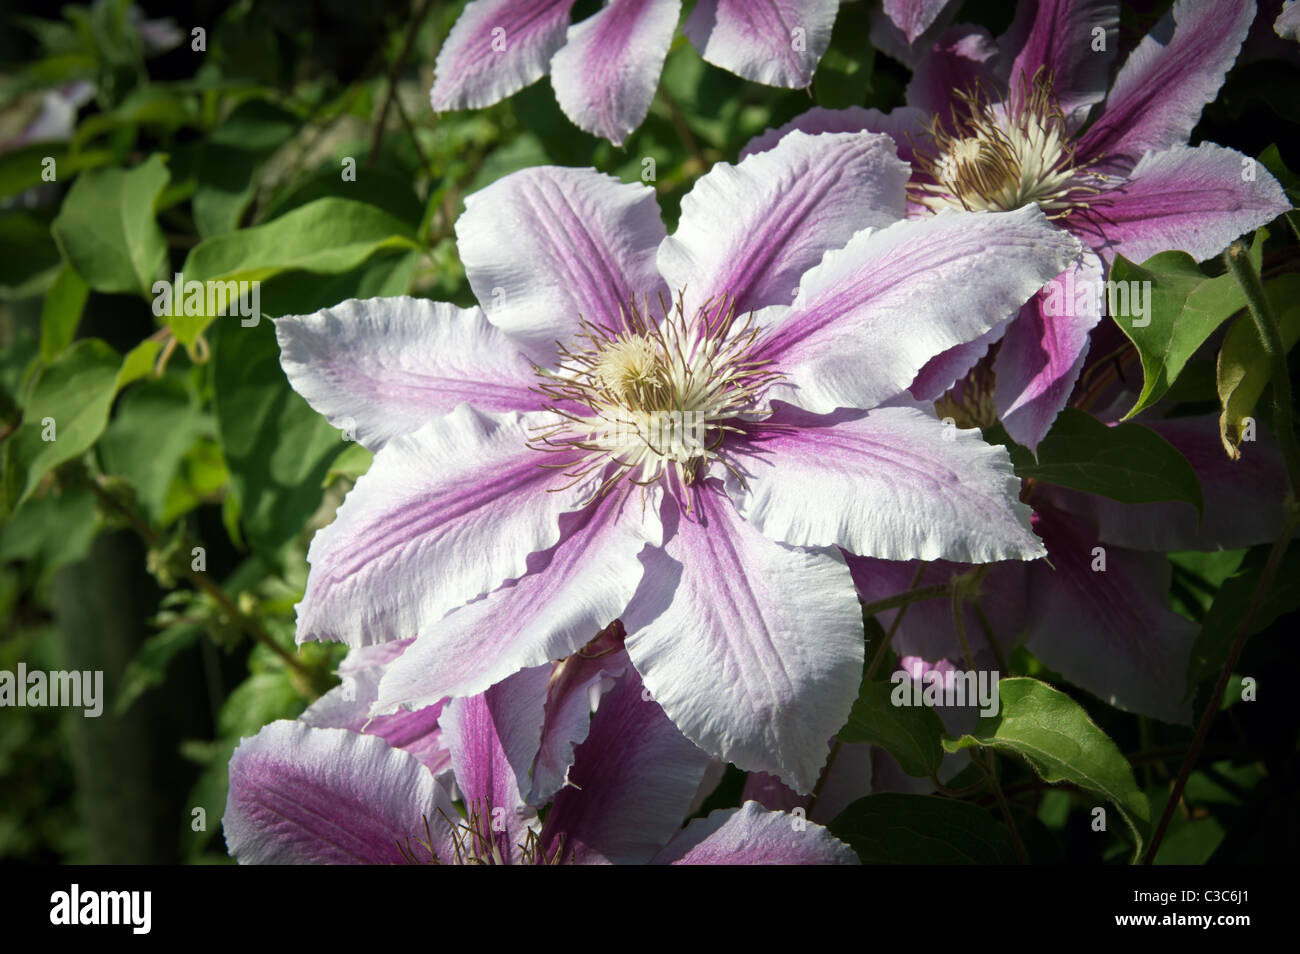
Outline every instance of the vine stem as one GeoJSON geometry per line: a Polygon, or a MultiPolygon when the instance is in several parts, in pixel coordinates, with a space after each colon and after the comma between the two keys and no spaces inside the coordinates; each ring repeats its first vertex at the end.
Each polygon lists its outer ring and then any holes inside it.
{"type": "MultiPolygon", "coordinates": [[[[215,601],[232,621],[258,642],[265,646],[279,657],[299,675],[310,682],[310,674],[300,660],[277,643],[256,620],[243,613],[220,585],[204,572],[196,570],[187,565],[185,569],[186,576],[201,590],[215,601]]],[[[125,517],[140,536],[152,547],[158,546],[160,542],[158,535],[140,516],[107,493],[97,480],[92,478],[87,483],[98,499],[125,517]]]]}
{"type": "Polygon", "coordinates": [[[1238,662],[1256,616],[1269,590],[1288,545],[1300,522],[1300,507],[1296,504],[1300,483],[1300,450],[1297,446],[1293,423],[1292,392],[1280,330],[1258,275],[1250,261],[1246,246],[1237,241],[1223,254],[1226,264],[1243,290],[1264,351],[1270,362],[1275,436],[1284,453],[1291,488],[1285,503],[1285,521],[1281,534],[1272,546],[1246,612],[1239,625],[1229,652],[1180,770],[1150,844],[1142,860],[1145,865],[1152,864],[1221,705],[1229,679],[1238,662]]]}
{"type": "Polygon", "coordinates": [[[404,43],[399,55],[390,69],[388,76],[387,91],[375,126],[370,153],[367,162],[368,167],[374,167],[378,159],[388,113],[395,96],[398,79],[410,54],[415,38],[423,21],[433,4],[433,0],[424,0],[416,11],[408,27],[404,43]]]}

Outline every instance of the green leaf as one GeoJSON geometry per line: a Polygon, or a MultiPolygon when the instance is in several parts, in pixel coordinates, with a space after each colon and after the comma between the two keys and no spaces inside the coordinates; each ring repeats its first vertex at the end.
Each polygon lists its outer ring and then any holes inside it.
{"type": "Polygon", "coordinates": [[[140,647],[125,669],[114,705],[114,712],[120,716],[150,687],[162,684],[165,680],[167,666],[176,655],[193,645],[202,637],[204,629],[196,624],[179,624],[167,628],[149,637],[140,647]]]}
{"type": "Polygon", "coordinates": [[[1149,821],[1149,802],[1137,785],[1131,768],[1116,745],[1089,717],[1085,710],[1065,694],[1032,678],[1005,678],[999,681],[1000,712],[994,716],[981,716],[973,732],[943,743],[950,752],[977,745],[1013,753],[1027,760],[1041,778],[1049,783],[1068,782],[1110,800],[1119,810],[1132,832],[1139,856],[1146,838],[1149,821]]]}
{"type": "Polygon", "coordinates": [[[90,289],[76,272],[68,265],[64,263],[46,295],[41,314],[41,338],[40,351],[42,360],[47,363],[51,362],[70,345],[75,335],[90,289]]]}
{"type": "Polygon", "coordinates": [[[150,294],[151,287],[166,258],[166,241],[154,218],[155,204],[170,176],[162,157],[156,154],[130,172],[115,168],[91,170],[77,179],[65,199],[60,213],[50,227],[61,253],[92,289],[105,292],[150,294]]]}
{"type": "Polygon", "coordinates": [[[907,774],[916,777],[928,777],[938,771],[943,758],[942,740],[944,728],[939,716],[930,707],[894,705],[892,701],[892,689],[888,683],[864,680],[846,725],[836,734],[839,741],[853,743],[871,743],[882,747],[892,755],[907,774]]]}
{"type": "MultiPolygon", "coordinates": [[[[1265,545],[1253,548],[1248,552],[1240,567],[1219,589],[1203,620],[1201,629],[1193,645],[1188,669],[1187,696],[1192,697],[1200,683],[1218,674],[1222,668],[1238,629],[1245,616],[1258,584],[1271,546],[1265,545]]],[[[1253,621],[1250,634],[1254,634],[1268,627],[1280,616],[1300,607],[1300,589],[1294,583],[1300,576],[1300,543],[1293,542],[1288,547],[1276,572],[1271,587],[1261,602],[1253,621]]],[[[1279,523],[1283,520],[1279,507],[1279,523]]]]}
{"type": "Polygon", "coordinates": [[[1287,200],[1291,202],[1294,209],[1283,214],[1296,236],[1300,239],[1300,218],[1294,210],[1295,206],[1300,206],[1300,176],[1288,169],[1282,159],[1278,147],[1274,144],[1263,150],[1258,159],[1278,181],[1284,190],[1287,200]]]}
{"type": "Polygon", "coordinates": [[[0,212],[0,299],[22,299],[36,296],[45,292],[55,279],[61,266],[59,251],[51,238],[48,225],[26,211],[0,212]]]}
{"type": "Polygon", "coordinates": [[[222,322],[214,338],[211,369],[219,437],[230,472],[230,488],[237,500],[248,542],[259,552],[271,556],[299,532],[323,499],[322,482],[332,461],[346,445],[334,428],[291,389],[279,363],[279,349],[271,322],[262,321],[255,327],[245,328],[235,321],[222,322]]]}
{"type": "MultiPolygon", "coordinates": [[[[242,281],[259,282],[292,270],[332,275],[354,269],[373,255],[385,249],[420,249],[409,226],[378,208],[346,199],[324,197],[262,225],[207,239],[192,249],[183,267],[184,281],[242,281]]],[[[165,315],[179,341],[189,345],[218,315],[165,315]]],[[[179,310],[174,299],[172,311],[179,310]]]]}
{"type": "Polygon", "coordinates": [[[142,382],[124,395],[112,420],[99,442],[99,449],[106,473],[125,477],[134,489],[140,506],[153,522],[159,522],[163,515],[166,495],[183,457],[197,439],[198,411],[183,383],[172,377],[142,382]]]}
{"type": "Polygon", "coordinates": [[[949,864],[972,865],[1015,864],[1017,860],[1008,830],[987,812],[968,802],[932,796],[895,794],[869,795],[852,803],[828,826],[831,832],[851,846],[864,864],[949,864]]]}
{"type": "MultiPolygon", "coordinates": [[[[1221,437],[1228,455],[1234,459],[1239,459],[1243,420],[1253,415],[1255,405],[1271,377],[1272,366],[1265,352],[1252,316],[1247,313],[1234,322],[1224,340],[1217,360],[1217,390],[1222,409],[1219,422],[1221,437]]],[[[1265,289],[1279,324],[1285,350],[1289,352],[1300,339],[1300,275],[1288,274],[1270,282],[1265,289]]]]}
{"type": "Polygon", "coordinates": [[[93,445],[105,427],[115,392],[121,359],[111,347],[97,339],[86,339],[76,343],[40,372],[24,412],[22,425],[5,443],[4,500],[12,511],[22,504],[51,469],[82,454],[93,445]]]}
{"type": "MultiPolygon", "coordinates": [[[[1246,305],[1244,294],[1230,273],[1213,278],[1206,276],[1191,256],[1184,252],[1172,251],[1158,254],[1138,266],[1117,255],[1110,274],[1109,311],[1115,322],[1138,349],[1144,375],[1143,388],[1136,403],[1125,416],[1126,420],[1156,402],[1175,381],[1186,362],[1223,321],[1246,305]],[[1126,309],[1116,300],[1119,288],[1133,289],[1149,287],[1149,294],[1142,293],[1148,310],[1141,319],[1133,314],[1132,301],[1126,309]]],[[[1258,270],[1265,233],[1259,230],[1251,251],[1251,258],[1258,270]]]]}
{"type": "Polygon", "coordinates": [[[62,182],[70,180],[80,172],[108,164],[114,160],[111,150],[91,150],[80,152],[71,152],[61,143],[48,142],[33,144],[0,156],[0,198],[6,198],[43,184],[48,166],[43,161],[48,157],[54,160],[53,171],[54,181],[62,182]]]}
{"type": "Polygon", "coordinates": [[[235,230],[245,209],[256,191],[255,173],[266,158],[292,135],[300,123],[295,115],[264,100],[251,100],[240,104],[212,134],[204,146],[198,166],[198,182],[193,201],[195,224],[201,236],[207,237],[235,230]]]}
{"type": "Polygon", "coordinates": [[[1133,422],[1106,426],[1081,410],[1066,408],[1059,415],[1051,430],[1038,447],[1037,462],[1023,447],[1013,446],[1010,450],[1018,476],[1111,498],[1126,503],[1146,503],[1158,501],[1182,501],[1192,504],[1200,514],[1203,509],[1202,491],[1195,471],[1180,451],[1151,429],[1133,422]]]}
{"type": "Polygon", "coordinates": [[[63,488],[33,500],[16,513],[0,535],[0,563],[12,560],[36,561],[40,568],[40,577],[44,579],[60,567],[82,559],[88,551],[99,526],[97,518],[97,502],[92,492],[84,487],[63,488]]]}

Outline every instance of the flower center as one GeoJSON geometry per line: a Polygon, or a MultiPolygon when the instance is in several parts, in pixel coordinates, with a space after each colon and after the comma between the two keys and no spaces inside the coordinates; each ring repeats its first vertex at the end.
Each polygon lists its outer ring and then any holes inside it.
{"type": "Polygon", "coordinates": [[[1035,202],[1049,218],[1065,217],[1072,209],[1086,206],[1091,195],[1100,191],[1105,179],[1087,168],[1091,163],[1077,164],[1065,117],[1053,94],[1050,73],[1041,68],[1032,81],[1023,82],[1019,95],[995,102],[986,97],[978,83],[974,91],[959,94],[948,125],[936,116],[929,131],[934,151],[917,150],[918,163],[932,181],[915,186],[917,201],[936,211],[946,208],[1007,212],[1035,202]]]}
{"type": "Polygon", "coordinates": [[[995,344],[988,354],[977,363],[966,376],[955,383],[952,388],[934,402],[935,411],[942,420],[950,420],[960,429],[976,428],[984,429],[992,426],[998,422],[998,414],[994,400],[995,375],[993,371],[994,357],[999,346],[995,344]]]}
{"type": "Polygon", "coordinates": [[[620,312],[617,331],[582,321],[579,340],[562,350],[557,370],[536,369],[542,381],[538,389],[549,401],[547,408],[563,418],[529,440],[534,449],[578,454],[576,460],[562,465],[572,484],[608,466],[596,495],[605,493],[624,477],[643,486],[670,476],[684,485],[692,483],[711,460],[719,458],[726,433],[740,431],[732,422],[741,415],[758,413],[757,396],[779,375],[753,356],[758,332],[750,317],[738,323],[732,299],[706,302],[693,316],[687,316],[681,296],[673,306],[660,298],[661,318],[652,318],[648,300],[643,310],[634,302],[620,312]]]}

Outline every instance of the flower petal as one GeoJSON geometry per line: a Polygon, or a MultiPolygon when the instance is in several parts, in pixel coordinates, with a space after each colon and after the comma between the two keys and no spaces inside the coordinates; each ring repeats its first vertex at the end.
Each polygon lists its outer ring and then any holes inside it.
{"type": "Polygon", "coordinates": [[[619,145],[642,123],[652,102],[681,11],[681,0],[613,0],[597,14],[570,28],[563,48],[553,57],[551,72],[557,100],[570,119],[583,130],[619,145]]]}
{"type": "Polygon", "coordinates": [[[768,85],[800,89],[810,84],[818,64],[829,45],[833,26],[838,10],[838,0],[699,0],[682,30],[706,61],[752,81],[768,85]]]}
{"type": "Polygon", "coordinates": [[[528,389],[537,381],[530,364],[505,334],[490,324],[479,309],[462,309],[450,304],[402,296],[363,300],[351,299],[309,315],[284,317],[274,320],[284,369],[292,386],[311,406],[370,450],[377,450],[395,435],[411,432],[466,400],[483,411],[533,410],[540,402],[528,389]]]}
{"type": "Polygon", "coordinates": [[[528,556],[557,543],[559,514],[577,506],[587,491],[581,487],[550,493],[556,473],[540,466],[543,455],[525,445],[531,430],[550,420],[550,415],[486,415],[462,404],[456,410],[388,443],[345,499],[333,523],[316,533],[308,552],[310,568],[305,595],[298,607],[298,640],[342,640],[353,646],[406,638],[430,628],[446,613],[524,573],[528,556]]]}
{"type": "Polygon", "coordinates": [[[740,864],[795,865],[835,864],[859,864],[853,851],[821,826],[785,812],[766,811],[757,802],[747,801],[741,808],[715,811],[706,818],[693,820],[654,860],[655,864],[717,865],[740,864]]]}
{"type": "Polygon", "coordinates": [[[1208,143],[1195,147],[1180,146],[1145,156],[1118,187],[1090,198],[1088,208],[1072,213],[1068,227],[1109,262],[1118,254],[1139,263],[1160,252],[1179,248],[1200,262],[1219,254],[1237,237],[1271,221],[1291,207],[1276,179],[1255,160],[1221,146],[1208,143]]]}
{"type": "Polygon", "coordinates": [[[436,62],[436,78],[430,95],[434,112],[458,109],[477,109],[493,104],[529,85],[545,74],[552,56],[562,45],[574,0],[472,0],[466,7],[444,42],[436,62]]]}
{"type": "Polygon", "coordinates": [[[860,133],[830,133],[813,136],[795,130],[772,149],[751,155],[737,165],[718,163],[699,180],[683,200],[680,223],[674,235],[664,241],[658,252],[658,268],[674,292],[684,289],[686,315],[691,316],[708,300],[732,294],[738,313],[792,301],[802,275],[818,263],[829,249],[839,248],[863,227],[888,225],[903,217],[909,167],[897,158],[894,143],[887,135],[860,133]]]}
{"type": "Polygon", "coordinates": [[[813,108],[780,127],[768,130],[752,139],[741,151],[740,158],[745,159],[751,155],[772,149],[788,134],[797,130],[807,134],[869,132],[886,134],[893,138],[899,159],[909,164],[912,160],[912,142],[922,136],[927,126],[926,113],[910,107],[899,107],[888,113],[854,106],[842,109],[813,108]]]}
{"type": "Polygon", "coordinates": [[[390,746],[383,739],[342,729],[321,729],[282,719],[265,727],[255,737],[243,740],[232,755],[229,768],[230,782],[223,827],[229,851],[241,863],[278,864],[397,864],[405,861],[398,845],[425,837],[425,820],[435,837],[435,849],[444,860],[448,829],[440,811],[453,818],[454,809],[447,795],[427,769],[411,755],[390,746]]]}
{"type": "Polygon", "coordinates": [[[1013,101],[1024,91],[1029,89],[1039,70],[1045,67],[1052,79],[1052,88],[1071,128],[1077,128],[1087,117],[1090,107],[1105,97],[1111,67],[1117,48],[1119,5],[1111,0],[1037,0],[1019,5],[1016,19],[999,42],[999,47],[1016,55],[1006,78],[1013,101]]]}
{"type": "Polygon", "coordinates": [[[951,0],[883,0],[882,9],[886,15],[902,32],[907,43],[912,43],[933,24],[951,0]]]}
{"type": "MultiPolygon", "coordinates": [[[[984,612],[994,638],[1005,655],[1021,641],[1028,627],[1028,572],[1039,564],[1013,560],[988,564],[975,602],[967,601],[963,608],[963,625],[972,653],[996,659],[975,604],[984,612]]],[[[965,650],[956,631],[951,597],[945,597],[912,602],[897,625],[898,609],[879,612],[875,617],[886,630],[895,632],[891,646],[900,657],[919,657],[926,660],[965,659],[965,650]]],[[[866,604],[900,594],[913,588],[948,583],[976,568],[971,565],[940,560],[926,563],[889,561],[846,555],[859,596],[866,604]]]]}
{"type": "Polygon", "coordinates": [[[898,222],[882,230],[863,229],[844,249],[826,254],[821,264],[804,275],[795,304],[773,322],[758,346],[756,357],[772,360],[783,375],[768,395],[821,414],[842,407],[870,408],[904,392],[927,361],[947,349],[978,338],[1015,311],[1078,254],[1078,242],[1063,231],[1052,226],[1035,206],[1028,206],[1013,212],[995,213],[946,212],[922,220],[898,222]]]}
{"type": "Polygon", "coordinates": [[[542,738],[532,770],[531,786],[526,797],[531,805],[547,802],[565,783],[575,758],[575,748],[588,737],[592,716],[604,694],[616,685],[618,679],[631,670],[630,660],[622,647],[621,628],[616,638],[609,638],[609,630],[597,640],[557,664],[548,689],[542,738]]]}
{"type": "Polygon", "coordinates": [[[525,779],[539,745],[550,666],[541,666],[518,673],[478,695],[451,700],[443,710],[441,720],[455,778],[468,812],[482,818],[479,834],[491,838],[498,859],[518,862],[528,829],[536,827],[536,812],[524,802],[520,789],[521,779],[525,779]]]}
{"type": "MultiPolygon", "coordinates": [[[[319,728],[342,728],[383,738],[392,746],[414,755],[437,776],[449,768],[449,755],[439,727],[439,717],[446,699],[417,710],[371,717],[370,711],[377,698],[379,685],[385,670],[384,664],[338,670],[343,683],[319,698],[299,717],[304,724],[319,728]]],[[[408,640],[350,651],[349,660],[375,648],[409,645],[408,640]]]]}
{"type": "MultiPolygon", "coordinates": [[[[826,758],[829,738],[843,725],[859,688],[863,651],[861,615],[848,570],[838,552],[794,549],[769,540],[740,516],[712,482],[697,492],[691,515],[681,517],[664,547],[643,552],[646,573],[640,590],[624,615],[628,652],[647,687],[682,732],[708,752],[746,769],[771,772],[800,792],[809,792],[826,758]]],[[[664,517],[670,526],[676,506],[669,500],[664,517]]]]}
{"type": "Polygon", "coordinates": [[[620,311],[634,298],[653,297],[663,288],[653,259],[665,232],[652,188],[637,183],[627,184],[592,170],[548,166],[526,169],[507,176],[466,199],[466,211],[456,223],[459,250],[470,284],[491,321],[520,342],[530,356],[545,366],[552,363],[558,341],[567,343],[579,333],[579,318],[607,327],[618,328],[620,311]]]}
{"type": "Polygon", "coordinates": [[[1186,144],[1204,106],[1214,99],[1239,51],[1255,13],[1254,0],[1222,0],[1211,5],[1198,0],[1179,0],[1131,53],[1113,82],[1102,112],[1080,140],[1077,155],[1080,160],[1103,159],[1107,167],[1128,168],[1148,151],[1159,151],[1186,144]]]}
{"type": "Polygon", "coordinates": [[[1288,484],[1284,463],[1277,445],[1267,433],[1261,432],[1255,442],[1242,445],[1241,459],[1229,460],[1220,442],[1217,415],[1213,414],[1143,422],[1183,453],[1198,474],[1204,496],[1205,510],[1198,527],[1197,513],[1189,503],[1167,502],[1134,505],[1053,487],[1049,493],[1053,504],[1096,525],[1101,542],[1141,550],[1159,551],[1237,549],[1273,541],[1277,536],[1281,501],[1285,500],[1288,484]]]}
{"type": "Polygon", "coordinates": [[[636,556],[647,543],[657,545],[663,534],[652,506],[643,510],[639,494],[606,496],[599,504],[561,517],[558,546],[529,555],[525,572],[514,575],[509,583],[423,628],[413,646],[389,668],[381,686],[377,712],[391,711],[398,706],[427,705],[445,696],[474,695],[518,670],[568,656],[585,645],[621,614],[639,585],[644,570],[636,556]]]}
{"type": "Polygon", "coordinates": [[[769,538],[795,546],[839,546],[855,554],[891,559],[943,559],[979,563],[1012,558],[1031,559],[1043,555],[1043,547],[1029,529],[1030,509],[1019,500],[1020,484],[1005,448],[984,443],[977,429],[965,430],[943,424],[931,414],[912,407],[882,407],[869,412],[844,412],[819,418],[790,409],[754,428],[733,463],[739,473],[728,472],[725,486],[739,513],[769,538]]]}
{"type": "Polygon", "coordinates": [[[1192,710],[1184,698],[1189,657],[1199,627],[1168,608],[1171,567],[1164,554],[1148,554],[1113,546],[1104,547],[1104,570],[1100,570],[1096,531],[1085,522],[1045,506],[1039,512],[1035,527],[1048,546],[1050,563],[1035,564],[1029,586],[1032,622],[1026,645],[1038,659],[1073,683],[1121,709],[1176,723],[1188,723],[1192,710]]]}
{"type": "Polygon", "coordinates": [[[548,859],[560,852],[565,861],[573,859],[580,863],[642,864],[648,861],[678,831],[711,759],[681,734],[656,702],[644,696],[640,678],[630,666],[615,687],[605,694],[591,720],[589,734],[576,751],[568,785],[558,791],[550,810],[541,839],[548,859]]]}
{"type": "Polygon", "coordinates": [[[956,24],[940,33],[921,55],[907,88],[906,99],[908,105],[948,121],[958,93],[974,89],[978,83],[989,84],[994,78],[994,69],[998,55],[998,47],[991,35],[984,27],[956,24]]]}
{"type": "Polygon", "coordinates": [[[1035,450],[1068,400],[1086,358],[1092,329],[1100,322],[1104,306],[1103,266],[1096,256],[1088,252],[1029,301],[1009,325],[994,360],[995,377],[994,400],[1001,421],[1014,441],[1035,450]],[[1079,294],[1086,285],[1091,294],[1079,294]]]}

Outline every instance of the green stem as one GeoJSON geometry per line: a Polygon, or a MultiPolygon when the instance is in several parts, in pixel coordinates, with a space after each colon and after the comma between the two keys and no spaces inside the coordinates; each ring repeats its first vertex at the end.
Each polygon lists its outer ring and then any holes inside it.
{"type": "Polygon", "coordinates": [[[1273,312],[1259,276],[1249,258],[1247,247],[1240,242],[1235,242],[1224,254],[1225,261],[1244,293],[1264,351],[1270,362],[1275,434],[1284,454],[1293,497],[1300,497],[1300,448],[1297,444],[1293,423],[1292,390],[1287,367],[1285,350],[1278,322],[1273,312]]]}
{"type": "Polygon", "coordinates": [[[863,604],[863,613],[868,616],[924,600],[946,597],[951,596],[952,588],[950,583],[945,582],[924,587],[916,588],[879,600],[863,604]]]}

